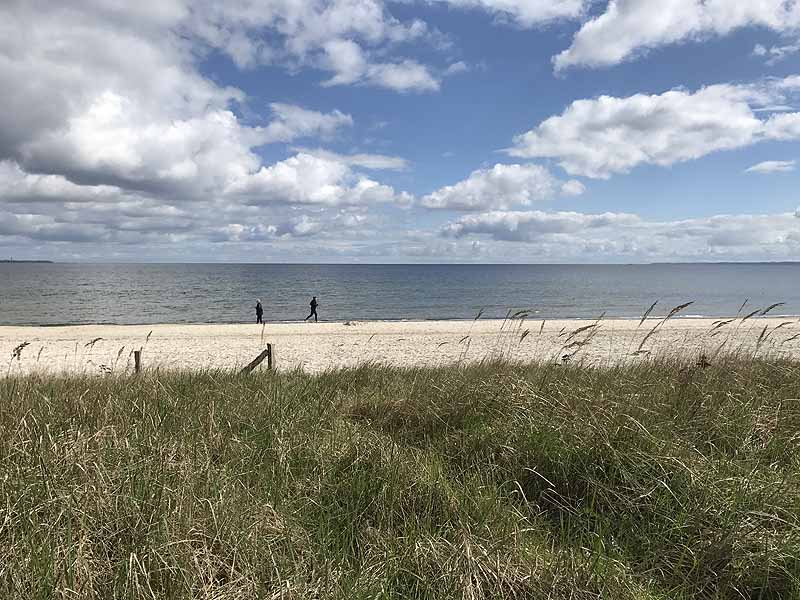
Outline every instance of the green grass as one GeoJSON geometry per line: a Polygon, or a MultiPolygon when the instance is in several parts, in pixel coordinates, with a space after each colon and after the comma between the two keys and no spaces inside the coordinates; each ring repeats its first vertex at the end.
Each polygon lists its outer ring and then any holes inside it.
{"type": "Polygon", "coordinates": [[[551,365],[510,366],[501,363],[427,370],[371,366],[314,376],[299,373],[238,375],[227,373],[146,374],[140,377],[10,377],[0,381],[0,598],[440,598],[665,599],[669,598],[800,599],[800,366],[784,362],[726,361],[704,369],[657,362],[606,369],[551,365]]]}

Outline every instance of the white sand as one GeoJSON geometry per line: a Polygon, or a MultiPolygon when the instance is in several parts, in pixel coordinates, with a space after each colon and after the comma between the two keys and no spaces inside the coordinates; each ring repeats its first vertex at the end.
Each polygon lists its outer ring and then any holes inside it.
{"type": "Polygon", "coordinates": [[[133,368],[132,350],[142,348],[145,368],[180,369],[239,368],[251,361],[268,342],[275,344],[278,366],[282,369],[301,368],[312,372],[361,364],[368,361],[397,365],[438,365],[500,357],[516,360],[561,360],[565,354],[577,353],[570,360],[598,364],[612,364],[621,360],[645,360],[647,356],[668,355],[693,360],[703,352],[712,357],[724,341],[723,351],[752,353],[765,326],[767,330],[759,347],[759,354],[800,359],[800,336],[800,321],[796,318],[754,318],[743,323],[740,319],[713,331],[714,319],[674,319],[666,322],[643,346],[652,354],[633,355],[644,337],[659,320],[650,318],[642,327],[637,320],[604,320],[596,327],[574,336],[571,332],[598,322],[574,320],[541,322],[462,321],[267,324],[264,330],[256,324],[216,325],[73,326],[61,327],[0,327],[0,373],[51,372],[100,373],[109,369],[119,373],[133,368]],[[15,347],[29,341],[19,360],[10,358],[15,347]],[[567,345],[583,341],[594,332],[594,336],[586,345],[567,345]]]}

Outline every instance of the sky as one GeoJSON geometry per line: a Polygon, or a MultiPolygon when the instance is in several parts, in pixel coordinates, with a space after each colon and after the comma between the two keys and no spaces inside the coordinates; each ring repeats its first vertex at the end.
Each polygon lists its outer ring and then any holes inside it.
{"type": "Polygon", "coordinates": [[[800,0],[372,0],[70,0],[4,0],[0,14],[0,258],[128,262],[347,262],[611,263],[800,260],[800,0]]]}

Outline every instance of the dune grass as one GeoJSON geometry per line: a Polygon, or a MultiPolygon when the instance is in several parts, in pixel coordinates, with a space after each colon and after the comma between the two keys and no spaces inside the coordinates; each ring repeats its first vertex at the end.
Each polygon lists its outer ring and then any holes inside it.
{"type": "Polygon", "coordinates": [[[767,360],[717,361],[708,367],[653,361],[607,369],[551,364],[521,366],[498,363],[435,369],[398,369],[372,365],[324,374],[147,373],[139,377],[11,377],[0,380],[0,598],[437,598],[800,599],[800,366],[767,360]]]}

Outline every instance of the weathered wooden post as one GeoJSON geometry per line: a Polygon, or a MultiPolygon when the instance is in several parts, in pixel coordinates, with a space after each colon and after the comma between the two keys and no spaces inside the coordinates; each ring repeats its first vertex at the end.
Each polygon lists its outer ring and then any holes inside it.
{"type": "Polygon", "coordinates": [[[261,352],[255,359],[240,371],[241,374],[247,374],[251,372],[262,363],[265,358],[268,360],[268,369],[273,370],[276,366],[274,351],[274,344],[267,344],[266,349],[261,352]]]}
{"type": "Polygon", "coordinates": [[[135,350],[134,353],[134,368],[136,374],[140,373],[141,369],[141,350],[135,350]]]}

